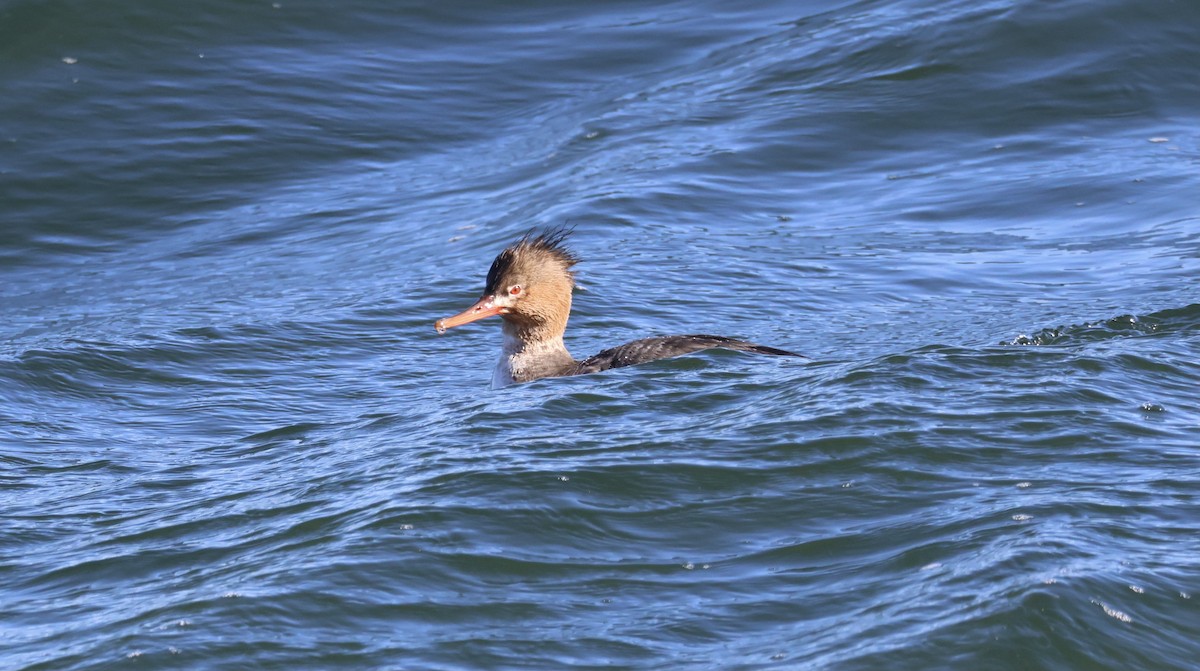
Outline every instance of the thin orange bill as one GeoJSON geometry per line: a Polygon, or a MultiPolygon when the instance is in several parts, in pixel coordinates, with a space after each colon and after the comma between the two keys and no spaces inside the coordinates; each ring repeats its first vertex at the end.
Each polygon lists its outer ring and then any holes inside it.
{"type": "Polygon", "coordinates": [[[459,314],[441,319],[435,322],[435,329],[440,333],[444,333],[447,329],[479,320],[491,316],[499,315],[501,307],[493,305],[493,296],[485,295],[475,304],[459,314]]]}

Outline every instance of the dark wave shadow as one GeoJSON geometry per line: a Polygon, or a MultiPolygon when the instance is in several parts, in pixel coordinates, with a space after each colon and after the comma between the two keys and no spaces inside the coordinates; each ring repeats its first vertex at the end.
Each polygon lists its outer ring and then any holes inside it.
{"type": "Polygon", "coordinates": [[[1116,338],[1171,334],[1196,330],[1200,330],[1200,304],[1193,304],[1185,307],[1160,311],[1141,316],[1130,314],[1115,316],[1102,321],[1044,329],[1030,334],[1021,334],[1011,339],[999,342],[1003,346],[1022,346],[1063,345],[1101,341],[1116,338]]]}

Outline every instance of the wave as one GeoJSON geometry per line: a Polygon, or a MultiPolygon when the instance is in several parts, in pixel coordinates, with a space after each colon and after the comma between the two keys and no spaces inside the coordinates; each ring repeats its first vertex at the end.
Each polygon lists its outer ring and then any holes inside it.
{"type": "Polygon", "coordinates": [[[1117,338],[1172,334],[1200,330],[1200,304],[1193,304],[1182,308],[1162,310],[1141,316],[1125,314],[1094,322],[1043,329],[1030,334],[1021,334],[998,343],[1003,346],[1031,346],[1068,345],[1101,341],[1117,338]]]}

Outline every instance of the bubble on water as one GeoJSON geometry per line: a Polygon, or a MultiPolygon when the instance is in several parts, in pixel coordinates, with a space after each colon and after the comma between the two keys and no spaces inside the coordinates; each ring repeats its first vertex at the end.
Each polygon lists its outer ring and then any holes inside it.
{"type": "Polygon", "coordinates": [[[1014,514],[1011,518],[1015,521],[1022,522],[1030,520],[1034,517],[1028,514],[1014,514]]]}
{"type": "Polygon", "coordinates": [[[1132,620],[1131,616],[1124,612],[1113,608],[1103,602],[1092,599],[1092,603],[1101,607],[1105,614],[1122,622],[1130,623],[1132,620]]]}
{"type": "Polygon", "coordinates": [[[695,566],[692,562],[688,562],[684,564],[683,563],[682,567],[687,570],[694,570],[695,566]]]}
{"type": "Polygon", "coordinates": [[[1017,483],[1016,487],[1019,488],[1028,488],[1032,486],[1032,483],[1028,481],[1022,481],[1024,482],[1017,483]]]}

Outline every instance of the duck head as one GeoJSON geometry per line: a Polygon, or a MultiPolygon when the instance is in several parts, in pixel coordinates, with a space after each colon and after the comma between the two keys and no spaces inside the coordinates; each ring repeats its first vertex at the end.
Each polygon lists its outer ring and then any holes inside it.
{"type": "Polygon", "coordinates": [[[473,305],[457,315],[438,320],[434,326],[440,334],[448,329],[493,316],[500,316],[522,341],[529,342],[544,341],[561,337],[565,330],[571,307],[572,291],[575,285],[571,267],[580,260],[563,244],[570,231],[564,228],[536,233],[531,232],[501,252],[491,265],[482,297],[473,305]]]}

